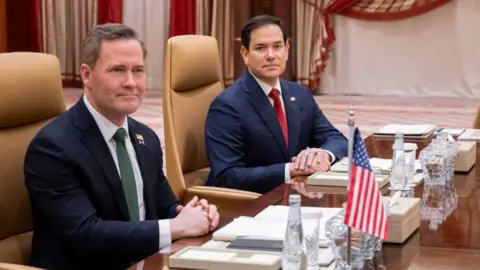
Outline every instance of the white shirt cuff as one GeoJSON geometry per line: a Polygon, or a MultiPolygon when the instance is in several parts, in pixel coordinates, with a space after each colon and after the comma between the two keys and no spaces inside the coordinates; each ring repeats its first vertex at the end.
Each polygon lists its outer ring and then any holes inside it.
{"type": "Polygon", "coordinates": [[[171,245],[171,239],[170,220],[168,219],[163,219],[165,220],[160,220],[158,221],[159,229],[159,248],[161,251],[161,249],[170,245],[171,245]]]}
{"type": "Polygon", "coordinates": [[[284,177],[285,179],[285,183],[289,183],[291,179],[291,178],[289,170],[289,164],[291,163],[286,163],[285,166],[285,172],[284,177]]]}
{"type": "Polygon", "coordinates": [[[333,164],[334,163],[336,158],[334,154],[331,152],[327,150],[323,150],[326,151],[331,157],[331,164],[333,164]]]}

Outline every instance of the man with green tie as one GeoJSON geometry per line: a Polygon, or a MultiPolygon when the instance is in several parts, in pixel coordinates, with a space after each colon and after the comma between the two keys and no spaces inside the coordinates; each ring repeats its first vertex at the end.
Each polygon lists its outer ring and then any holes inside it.
{"type": "Polygon", "coordinates": [[[131,28],[118,24],[99,25],[88,34],[82,44],[80,73],[84,87],[84,95],[72,108],[54,120],[39,132],[32,141],[27,151],[24,168],[26,184],[31,201],[34,226],[31,261],[32,266],[50,269],[124,269],[165,247],[176,239],[206,234],[218,225],[219,217],[215,206],[196,197],[185,206],[179,205],[164,175],[161,145],[157,136],[150,128],[128,116],[137,110],[145,94],[146,82],[144,62],[146,51],[142,42],[131,28]]]}

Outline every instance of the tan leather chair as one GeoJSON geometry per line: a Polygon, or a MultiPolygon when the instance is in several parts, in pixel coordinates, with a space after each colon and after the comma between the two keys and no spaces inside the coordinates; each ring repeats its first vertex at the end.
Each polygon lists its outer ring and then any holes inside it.
{"type": "Polygon", "coordinates": [[[224,89],[221,75],[218,46],[215,38],[208,36],[192,35],[170,37],[167,45],[165,63],[165,83],[163,99],[163,105],[165,132],[166,158],[166,172],[168,181],[178,199],[184,203],[189,201],[195,195],[205,198],[211,203],[215,203],[221,212],[229,209],[232,205],[244,201],[249,201],[257,198],[262,194],[238,190],[204,186],[210,170],[205,147],[204,126],[209,107],[214,98],[224,89]]]}
{"type": "MultiPolygon", "coordinates": [[[[27,147],[37,132],[46,124],[65,110],[60,67],[58,59],[54,56],[46,54],[17,52],[0,54],[0,206],[0,262],[15,264],[29,264],[32,234],[32,223],[29,199],[25,185],[23,167],[27,147]]],[[[0,269],[18,269],[16,265],[12,268],[2,264],[0,269]]]]}
{"type": "Polygon", "coordinates": [[[0,270],[42,270],[42,269],[34,267],[27,266],[15,264],[1,263],[0,264],[0,270]]]}
{"type": "Polygon", "coordinates": [[[476,114],[473,125],[473,129],[480,129],[480,106],[478,106],[476,114]]]}

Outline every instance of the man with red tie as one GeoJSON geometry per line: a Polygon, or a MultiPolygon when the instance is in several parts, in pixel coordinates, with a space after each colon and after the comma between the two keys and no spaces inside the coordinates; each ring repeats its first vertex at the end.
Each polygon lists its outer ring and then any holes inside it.
{"type": "Polygon", "coordinates": [[[265,193],[299,175],[308,175],[318,171],[328,171],[332,163],[341,159],[347,154],[348,143],[346,138],[328,121],[317,105],[309,89],[298,84],[280,79],[288,59],[289,45],[282,21],[275,17],[264,15],[250,19],[241,30],[241,54],[247,68],[246,73],[233,84],[216,97],[210,106],[205,125],[205,133],[206,149],[211,169],[207,185],[224,187],[265,193]]]}

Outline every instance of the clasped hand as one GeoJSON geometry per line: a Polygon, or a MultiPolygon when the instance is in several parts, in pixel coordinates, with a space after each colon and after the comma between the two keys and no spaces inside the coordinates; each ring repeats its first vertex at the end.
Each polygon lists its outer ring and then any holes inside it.
{"type": "Polygon", "coordinates": [[[172,232],[172,240],[185,237],[194,237],[203,235],[213,230],[218,226],[219,220],[219,214],[216,206],[212,204],[208,204],[207,200],[203,199],[199,200],[200,199],[196,196],[184,206],[178,204],[177,208],[178,216],[172,220],[171,226],[176,228],[171,228],[172,232]],[[179,233],[173,233],[174,231],[179,233]]]}
{"type": "Polygon", "coordinates": [[[290,177],[292,178],[296,176],[305,175],[310,175],[316,172],[325,172],[330,170],[331,164],[331,158],[330,154],[326,151],[322,149],[318,148],[308,148],[301,151],[297,156],[293,157],[292,162],[290,165],[290,177]]]}

